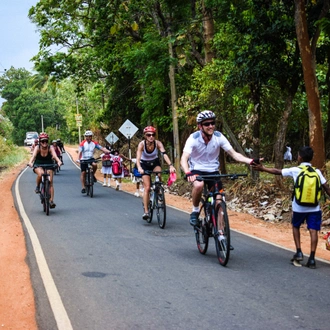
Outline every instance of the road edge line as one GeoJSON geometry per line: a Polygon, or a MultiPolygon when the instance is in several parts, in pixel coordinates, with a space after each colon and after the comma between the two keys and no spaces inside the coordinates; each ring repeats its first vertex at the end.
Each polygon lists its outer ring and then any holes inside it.
{"type": "Polygon", "coordinates": [[[52,276],[45,257],[39,240],[35,231],[26,213],[20,196],[19,189],[19,182],[21,177],[27,168],[21,172],[16,181],[15,186],[15,191],[18,208],[21,216],[27,229],[32,245],[35,255],[40,274],[43,282],[50,305],[53,312],[54,317],[56,321],[58,330],[73,330],[71,323],[63,303],[52,276]]]}

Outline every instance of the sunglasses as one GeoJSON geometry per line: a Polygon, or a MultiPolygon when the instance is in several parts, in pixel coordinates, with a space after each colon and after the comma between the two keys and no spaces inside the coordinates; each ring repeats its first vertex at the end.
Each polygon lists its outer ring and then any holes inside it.
{"type": "Polygon", "coordinates": [[[44,143],[48,143],[48,140],[42,140],[39,142],[44,143]]]}
{"type": "Polygon", "coordinates": [[[155,137],[155,134],[154,134],[148,133],[150,134],[146,134],[147,137],[155,137]]]}
{"type": "Polygon", "coordinates": [[[215,121],[210,122],[202,123],[202,125],[207,127],[213,125],[211,126],[215,126],[215,121]]]}

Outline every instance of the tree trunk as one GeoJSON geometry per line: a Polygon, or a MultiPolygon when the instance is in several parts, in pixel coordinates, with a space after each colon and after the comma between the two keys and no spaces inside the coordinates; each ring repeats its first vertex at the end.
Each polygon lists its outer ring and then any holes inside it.
{"type": "MultiPolygon", "coordinates": [[[[260,99],[261,97],[260,84],[256,82],[254,82],[250,84],[250,86],[251,98],[254,105],[254,110],[251,115],[253,117],[252,124],[252,132],[253,144],[253,148],[252,157],[255,158],[259,158],[260,156],[260,116],[261,112],[260,99]]],[[[256,181],[259,179],[260,175],[261,174],[257,171],[251,171],[251,176],[254,181],[256,181]]]]}
{"type": "Polygon", "coordinates": [[[168,36],[169,40],[168,44],[169,48],[169,54],[171,62],[169,69],[169,75],[171,95],[172,118],[173,128],[174,153],[174,165],[176,169],[177,174],[177,178],[179,179],[181,178],[180,163],[180,158],[181,154],[179,136],[178,120],[177,111],[177,97],[175,81],[175,70],[172,59],[174,58],[173,48],[172,44],[170,40],[171,36],[171,31],[172,30],[168,29],[168,36]]]}
{"type": "Polygon", "coordinates": [[[323,170],[325,163],[325,153],[321,113],[321,109],[318,86],[316,75],[315,63],[315,59],[313,55],[312,48],[309,39],[305,6],[305,0],[295,0],[295,20],[297,39],[300,51],[302,61],[304,78],[308,104],[309,124],[309,131],[310,145],[314,151],[313,165],[323,170]]]}
{"type": "Polygon", "coordinates": [[[212,62],[212,61],[215,56],[215,54],[212,48],[212,42],[214,35],[215,31],[214,26],[214,22],[211,9],[210,9],[206,7],[205,6],[204,0],[202,4],[203,8],[202,10],[203,18],[203,28],[204,42],[205,62],[206,64],[212,62]]]}
{"type": "MultiPolygon", "coordinates": [[[[284,166],[284,162],[283,153],[286,137],[286,135],[288,123],[289,118],[292,111],[292,105],[293,99],[295,94],[289,94],[286,101],[286,105],[282,117],[279,122],[274,146],[275,162],[275,168],[282,169],[284,166]]],[[[276,175],[275,178],[275,182],[277,186],[282,187],[283,183],[282,181],[282,177],[276,175]]]]}

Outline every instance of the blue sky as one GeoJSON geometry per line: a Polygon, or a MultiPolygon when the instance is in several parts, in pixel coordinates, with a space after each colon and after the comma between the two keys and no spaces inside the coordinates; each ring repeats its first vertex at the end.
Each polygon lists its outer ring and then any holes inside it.
{"type": "MultiPolygon", "coordinates": [[[[39,35],[36,26],[29,21],[28,14],[29,9],[37,3],[37,0],[0,0],[0,38],[1,42],[0,59],[0,74],[2,74],[5,69],[8,69],[12,66],[16,68],[25,68],[31,72],[33,68],[33,63],[29,61],[33,56],[37,54],[39,49],[39,35]]],[[[4,100],[0,99],[0,105],[4,100]]]]}
{"type": "Polygon", "coordinates": [[[39,40],[39,35],[36,26],[30,22],[29,18],[27,17],[29,9],[39,1],[36,0],[0,0],[0,29],[1,33],[0,70],[9,69],[12,65],[16,68],[26,68],[27,70],[32,71],[33,65],[29,60],[37,53],[39,48],[38,44],[39,40]]]}

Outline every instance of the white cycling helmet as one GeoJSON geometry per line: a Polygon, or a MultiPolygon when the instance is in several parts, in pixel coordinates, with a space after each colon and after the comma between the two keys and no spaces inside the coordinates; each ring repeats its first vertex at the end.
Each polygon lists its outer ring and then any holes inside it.
{"type": "Polygon", "coordinates": [[[201,112],[197,115],[196,121],[197,119],[197,123],[200,123],[204,121],[204,120],[211,119],[215,119],[216,117],[216,116],[213,111],[207,110],[205,110],[201,112]]]}
{"type": "Polygon", "coordinates": [[[84,135],[85,136],[93,136],[93,132],[89,130],[87,130],[84,135]]]}

